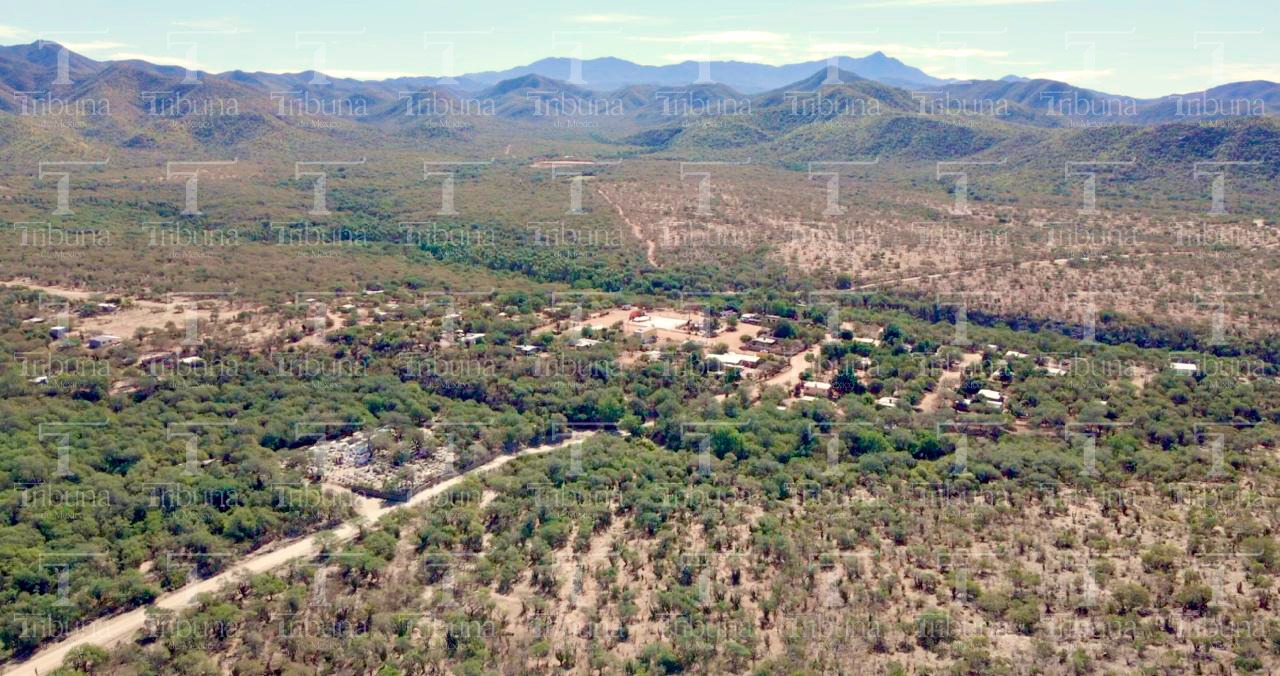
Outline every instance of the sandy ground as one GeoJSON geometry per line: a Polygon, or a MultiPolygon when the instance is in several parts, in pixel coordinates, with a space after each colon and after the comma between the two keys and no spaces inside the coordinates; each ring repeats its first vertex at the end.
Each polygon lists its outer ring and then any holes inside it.
{"type": "MultiPolygon", "coordinates": [[[[660,343],[673,343],[680,344],[691,341],[707,346],[723,343],[729,347],[730,351],[742,351],[742,336],[753,337],[763,331],[764,327],[742,323],[732,330],[725,330],[713,337],[671,329],[655,328],[653,323],[633,323],[628,319],[632,311],[627,309],[615,309],[588,317],[580,323],[597,328],[611,328],[616,324],[621,324],[624,331],[636,328],[654,328],[660,343]]],[[[650,317],[672,320],[702,322],[702,314],[694,312],[682,312],[674,310],[654,310],[647,313],[650,317]]],[[[562,323],[571,327],[575,324],[569,321],[548,323],[531,330],[531,336],[554,330],[562,323]]]]}
{"type": "MultiPolygon", "coordinates": [[[[212,314],[210,307],[215,306],[226,316],[232,315],[235,310],[224,298],[175,295],[167,296],[164,302],[140,299],[129,299],[128,304],[115,311],[82,318],[78,317],[73,318],[72,328],[86,337],[101,334],[115,335],[127,340],[133,338],[138,329],[161,330],[171,323],[178,328],[186,327],[193,320],[202,324],[209,321],[212,314]]],[[[112,293],[38,284],[24,278],[0,283],[0,285],[14,287],[20,286],[62,297],[72,301],[86,301],[95,297],[113,297],[112,293]]],[[[52,326],[58,315],[47,317],[47,324],[52,326]]],[[[256,311],[262,308],[246,308],[245,310],[256,311]]]]}
{"type": "Polygon", "coordinates": [[[769,386],[782,386],[789,394],[796,385],[801,382],[801,374],[815,364],[817,364],[821,354],[821,345],[815,345],[808,350],[798,353],[789,359],[789,368],[760,383],[757,393],[769,386]],[[805,359],[812,354],[812,362],[805,359]]]}
{"type": "Polygon", "coordinates": [[[98,292],[39,284],[29,279],[18,278],[10,281],[0,282],[0,286],[17,287],[22,287],[64,297],[71,300],[87,300],[91,298],[95,295],[103,295],[98,292]]]}
{"type": "MultiPolygon", "coordinates": [[[[76,646],[89,643],[107,647],[127,639],[144,626],[146,618],[146,606],[122,614],[97,621],[60,642],[43,649],[24,662],[13,666],[4,673],[38,676],[58,668],[68,652],[76,646]]],[[[225,584],[244,574],[256,574],[277,568],[294,559],[315,554],[317,536],[313,535],[250,556],[226,571],[213,577],[189,584],[177,590],[161,595],[153,605],[161,608],[177,610],[190,605],[198,594],[216,592],[225,584]]],[[[331,531],[337,541],[347,540],[357,535],[359,522],[372,522],[397,509],[418,505],[449,490],[464,480],[467,476],[494,470],[519,457],[549,452],[578,444],[596,432],[574,434],[569,440],[556,444],[529,448],[512,455],[503,455],[465,473],[436,485],[417,494],[404,504],[387,505],[375,500],[366,500],[357,503],[357,517],[331,531]]]]}
{"type": "Polygon", "coordinates": [[[982,357],[981,353],[966,353],[962,355],[960,363],[953,368],[944,371],[933,391],[926,394],[921,401],[920,406],[924,412],[936,412],[940,407],[944,391],[949,388],[953,390],[961,384],[961,377],[964,369],[981,361],[982,357]]]}
{"type": "MultiPolygon", "coordinates": [[[[133,339],[138,330],[162,331],[170,324],[187,331],[193,320],[201,327],[208,327],[216,310],[221,315],[217,326],[241,328],[244,344],[251,347],[264,345],[270,339],[315,320],[312,316],[300,321],[278,322],[277,316],[262,305],[238,305],[224,297],[174,294],[165,298],[164,302],[128,297],[126,305],[113,312],[87,317],[72,316],[71,321],[73,333],[85,338],[101,334],[115,335],[127,341],[133,339]],[[251,315],[247,322],[236,322],[235,317],[244,311],[251,315]]],[[[93,298],[116,298],[114,293],[44,285],[22,278],[0,282],[0,286],[23,287],[62,297],[72,301],[87,301],[93,298]]],[[[326,310],[329,328],[305,335],[297,345],[325,346],[325,334],[345,325],[346,315],[326,310]]],[[[362,307],[359,311],[359,325],[369,325],[375,321],[370,309],[362,307]]],[[[46,325],[51,326],[61,320],[54,314],[47,317],[46,325]]]]}

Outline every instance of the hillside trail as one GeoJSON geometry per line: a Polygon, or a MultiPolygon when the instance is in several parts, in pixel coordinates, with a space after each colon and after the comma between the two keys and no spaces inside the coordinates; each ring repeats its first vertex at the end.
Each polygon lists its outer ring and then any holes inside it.
{"type": "Polygon", "coordinates": [[[622,219],[629,227],[634,237],[639,240],[646,243],[646,255],[648,263],[653,267],[660,267],[656,260],[656,242],[652,239],[646,237],[644,232],[638,223],[633,222],[625,213],[621,206],[612,199],[609,196],[604,190],[598,188],[598,192],[604,200],[610,204],[617,212],[622,219]]]}

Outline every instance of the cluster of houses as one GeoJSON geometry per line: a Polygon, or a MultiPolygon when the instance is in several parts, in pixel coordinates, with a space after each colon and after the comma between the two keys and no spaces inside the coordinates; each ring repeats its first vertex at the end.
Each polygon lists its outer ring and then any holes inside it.
{"type": "MultiPolygon", "coordinates": [[[[1044,364],[1041,368],[1050,376],[1057,377],[1065,376],[1068,372],[1066,368],[1069,364],[1065,362],[1060,365],[1049,363],[1044,364]]],[[[1023,360],[1030,359],[1032,355],[1014,350],[1009,350],[1004,353],[1005,363],[1012,359],[1023,360]]],[[[998,347],[993,345],[987,345],[988,349],[993,349],[993,351],[998,351],[998,347]]]]}
{"type": "MultiPolygon", "coordinates": [[[[110,334],[99,334],[88,337],[87,343],[91,350],[115,346],[121,343],[123,339],[118,336],[110,334]]],[[[88,310],[83,310],[81,314],[109,314],[118,311],[120,306],[116,303],[102,302],[93,304],[88,310]]],[[[67,325],[59,324],[50,327],[47,334],[51,340],[61,340],[70,336],[72,329],[67,325]]],[[[43,317],[33,317],[23,321],[27,324],[41,324],[47,320],[43,317]]]]}
{"type": "MultiPolygon", "coordinates": [[[[122,338],[118,336],[110,334],[99,334],[88,337],[87,343],[90,349],[97,349],[115,346],[122,342],[122,338]]],[[[70,327],[63,325],[58,325],[50,328],[47,335],[53,340],[61,340],[69,336],[71,332],[70,327]]]]}

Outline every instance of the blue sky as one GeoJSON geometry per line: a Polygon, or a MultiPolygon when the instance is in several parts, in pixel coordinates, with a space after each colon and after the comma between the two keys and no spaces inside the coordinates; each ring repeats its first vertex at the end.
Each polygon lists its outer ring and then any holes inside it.
{"type": "Polygon", "coordinates": [[[1009,74],[1050,77],[1110,92],[1147,96],[1196,90],[1224,82],[1255,79],[1280,80],[1280,16],[1274,0],[1163,2],[1148,0],[858,0],[827,2],[649,0],[645,2],[603,2],[459,0],[451,3],[404,0],[277,2],[222,0],[215,3],[129,0],[128,6],[102,0],[10,1],[0,20],[0,45],[46,38],[67,44],[95,59],[138,58],[217,72],[229,69],[295,71],[316,67],[334,75],[377,79],[402,75],[439,75],[513,67],[547,56],[616,56],[645,64],[664,64],[686,59],[738,59],[776,64],[817,59],[837,53],[857,57],[879,50],[940,77],[993,78],[1009,74]]]}

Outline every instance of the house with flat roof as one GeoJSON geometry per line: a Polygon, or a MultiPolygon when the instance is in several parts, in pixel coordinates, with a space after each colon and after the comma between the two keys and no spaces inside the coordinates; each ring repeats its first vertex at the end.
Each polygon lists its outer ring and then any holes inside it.
{"type": "Polygon", "coordinates": [[[715,359],[719,362],[727,367],[740,368],[753,368],[759,365],[761,359],[757,356],[731,352],[709,355],[709,358],[715,359]]]}
{"type": "Polygon", "coordinates": [[[815,381],[805,381],[802,385],[802,393],[806,395],[817,397],[829,397],[832,392],[832,387],[830,383],[815,381]]]}
{"type": "Polygon", "coordinates": [[[108,334],[103,334],[94,336],[89,339],[89,347],[92,349],[96,349],[104,347],[108,347],[120,344],[121,338],[117,336],[108,334]]]}

